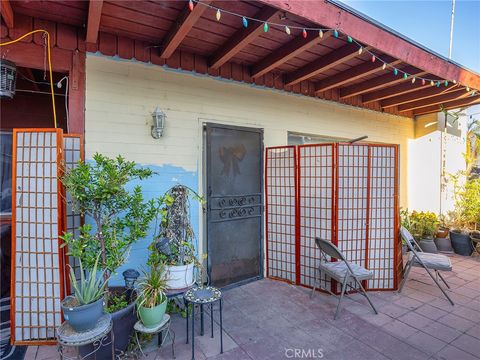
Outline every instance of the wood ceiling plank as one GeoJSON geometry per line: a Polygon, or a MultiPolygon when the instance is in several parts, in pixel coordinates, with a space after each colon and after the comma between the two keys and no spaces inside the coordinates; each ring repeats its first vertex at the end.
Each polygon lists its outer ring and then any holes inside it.
{"type": "Polygon", "coordinates": [[[210,62],[210,67],[213,69],[217,69],[232,58],[249,44],[263,32],[263,22],[270,22],[276,15],[278,10],[267,6],[262,8],[255,14],[254,18],[260,20],[259,22],[253,22],[246,28],[239,29],[230,39],[215,52],[210,62]]]}
{"type": "MultiPolygon", "coordinates": [[[[397,84],[406,81],[400,76],[396,76],[392,73],[391,69],[387,68],[388,73],[374,78],[364,82],[346,87],[340,90],[340,98],[343,99],[351,97],[397,84]]],[[[408,73],[408,74],[416,76],[421,76],[427,73],[412,66],[408,66],[400,70],[408,73]]]]}
{"type": "Polygon", "coordinates": [[[324,34],[322,38],[316,34],[312,36],[305,38],[301,35],[292,40],[286,44],[278,48],[253,66],[252,75],[253,78],[261,76],[267,73],[300,54],[318,44],[332,35],[333,34],[329,31],[324,34]]]}
{"type": "Polygon", "coordinates": [[[456,84],[451,84],[450,83],[448,87],[441,87],[440,89],[435,86],[430,86],[421,90],[413,92],[408,93],[394,97],[389,98],[381,101],[382,108],[385,108],[399,105],[414,101],[428,98],[447,93],[457,88],[458,88],[456,84]]]}
{"type": "Polygon", "coordinates": [[[444,103],[440,105],[434,105],[428,106],[414,110],[413,113],[414,116],[423,115],[431,113],[436,113],[442,110],[448,110],[465,107],[477,104],[480,104],[480,94],[475,96],[470,96],[466,98],[444,103]]]}
{"type": "Polygon", "coordinates": [[[348,44],[334,50],[312,62],[301,68],[291,73],[286,75],[285,81],[286,85],[294,85],[302,81],[313,77],[344,62],[356,57],[358,53],[358,46],[355,44],[348,44]]]}
{"type": "MultiPolygon", "coordinates": [[[[188,4],[180,14],[162,42],[160,57],[166,59],[170,58],[182,41],[187,35],[197,21],[208,7],[197,3],[191,11],[188,6],[188,4]]],[[[211,0],[202,0],[202,4],[209,4],[211,0]]]]}
{"type": "Polygon", "coordinates": [[[399,105],[397,108],[401,112],[418,109],[424,107],[432,105],[443,104],[443,103],[462,99],[470,96],[470,93],[463,88],[461,88],[454,91],[437,96],[419,100],[399,105]]]}
{"type": "MultiPolygon", "coordinates": [[[[377,72],[382,71],[382,63],[378,61],[376,62],[367,61],[362,64],[358,65],[340,73],[322,80],[316,84],[316,93],[322,92],[331,89],[341,86],[369,75],[377,72]]],[[[394,66],[402,62],[389,56],[383,56],[382,59],[386,62],[394,66]]]]}

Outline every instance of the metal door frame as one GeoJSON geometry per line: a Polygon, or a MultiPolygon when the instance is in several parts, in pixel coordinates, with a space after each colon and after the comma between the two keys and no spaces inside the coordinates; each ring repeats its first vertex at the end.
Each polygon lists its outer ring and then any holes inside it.
{"type": "Polygon", "coordinates": [[[264,246],[265,236],[264,231],[265,211],[264,200],[265,202],[264,181],[264,128],[257,128],[233,125],[229,125],[213,122],[204,122],[202,129],[204,143],[203,150],[203,168],[204,186],[207,202],[204,217],[206,243],[207,257],[207,273],[210,280],[211,278],[211,268],[210,243],[208,235],[209,231],[209,206],[208,201],[209,195],[209,181],[211,169],[209,165],[211,162],[211,143],[208,137],[208,128],[216,128],[245,131],[260,134],[260,152],[259,156],[260,178],[261,210],[260,225],[259,270],[259,275],[252,278],[246,279],[223,287],[223,289],[233,288],[251,282],[264,278],[264,269],[265,265],[264,246]]]}

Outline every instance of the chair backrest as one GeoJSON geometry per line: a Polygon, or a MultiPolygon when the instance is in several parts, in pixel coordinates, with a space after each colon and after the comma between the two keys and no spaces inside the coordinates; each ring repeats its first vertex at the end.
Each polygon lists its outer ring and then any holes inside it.
{"type": "Polygon", "coordinates": [[[402,226],[400,230],[401,235],[410,251],[414,252],[415,254],[418,249],[420,252],[424,252],[423,251],[418,244],[414,238],[411,234],[406,228],[402,226]]]}
{"type": "Polygon", "coordinates": [[[345,261],[345,259],[343,255],[337,247],[332,243],[330,241],[318,238],[315,238],[316,245],[317,245],[321,252],[322,252],[328,255],[332,258],[337,259],[344,261],[345,261]]]}

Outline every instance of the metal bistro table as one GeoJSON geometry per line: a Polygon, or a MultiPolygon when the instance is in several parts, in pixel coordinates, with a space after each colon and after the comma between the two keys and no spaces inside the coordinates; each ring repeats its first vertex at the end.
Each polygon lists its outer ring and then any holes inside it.
{"type": "Polygon", "coordinates": [[[104,314],[97,322],[95,328],[84,332],[76,332],[66,321],[57,329],[57,347],[60,355],[60,359],[84,359],[89,358],[92,354],[96,360],[96,352],[104,346],[111,345],[112,355],[111,359],[115,359],[114,336],[112,329],[113,324],[112,319],[110,314],[104,314]],[[80,358],[79,349],[80,346],[88,345],[93,344],[93,351],[80,358]],[[77,347],[77,356],[75,357],[66,356],[64,353],[64,347],[77,347]],[[111,341],[107,342],[109,337],[109,333],[111,337],[111,341]]]}
{"type": "Polygon", "coordinates": [[[214,321],[213,316],[213,306],[217,301],[219,304],[219,314],[220,316],[219,320],[220,330],[220,353],[223,354],[223,336],[222,313],[222,294],[220,290],[211,286],[199,286],[201,287],[196,287],[189,290],[184,294],[184,299],[187,313],[186,320],[186,327],[187,335],[186,342],[188,345],[189,337],[189,304],[192,304],[192,329],[191,333],[192,341],[192,360],[195,360],[194,351],[195,344],[194,340],[195,332],[194,334],[195,318],[195,307],[196,305],[200,307],[201,327],[201,336],[204,336],[204,305],[210,305],[211,327],[211,338],[214,337],[213,325],[214,321]]]}

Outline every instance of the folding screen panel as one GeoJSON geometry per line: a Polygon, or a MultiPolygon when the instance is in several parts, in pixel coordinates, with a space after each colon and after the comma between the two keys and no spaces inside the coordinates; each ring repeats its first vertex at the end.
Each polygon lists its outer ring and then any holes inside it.
{"type": "MultiPolygon", "coordinates": [[[[320,255],[315,243],[315,236],[324,239],[332,240],[334,221],[334,196],[333,196],[335,148],[333,144],[317,144],[315,145],[306,145],[298,147],[299,162],[299,213],[300,221],[299,232],[300,254],[299,258],[300,266],[300,270],[299,283],[307,286],[312,286],[315,278],[316,266],[320,255]]],[[[328,281],[325,277],[323,287],[329,286],[328,281]]]]}
{"type": "Polygon", "coordinates": [[[63,273],[64,267],[58,236],[62,233],[63,225],[60,215],[62,211],[61,188],[59,180],[62,143],[62,131],[58,129],[15,129],[13,133],[12,204],[12,262],[11,310],[12,336],[16,344],[44,342],[55,337],[55,331],[62,321],[60,302],[64,295],[63,273]]]}
{"type": "Polygon", "coordinates": [[[296,282],[296,273],[297,275],[296,262],[295,240],[296,232],[296,184],[297,180],[296,169],[296,148],[292,146],[267,148],[265,159],[265,191],[266,213],[266,229],[267,239],[266,243],[267,253],[267,276],[285,280],[292,282],[296,282]]]}
{"type": "Polygon", "coordinates": [[[398,199],[397,146],[370,145],[370,180],[369,184],[370,190],[368,248],[368,259],[366,267],[373,271],[375,276],[374,279],[368,281],[367,285],[369,289],[395,289],[397,285],[397,277],[395,273],[398,270],[396,264],[397,257],[396,255],[399,251],[398,232],[394,230],[398,228],[398,220],[397,203],[398,199]]]}
{"type": "MultiPolygon", "coordinates": [[[[63,154],[65,171],[75,168],[79,161],[83,159],[83,136],[76,134],[63,134],[63,141],[64,149],[63,154]]],[[[79,234],[78,227],[83,223],[80,214],[74,212],[72,206],[71,197],[68,192],[65,195],[65,204],[64,227],[66,232],[72,232],[76,238],[79,234]]],[[[74,269],[78,280],[79,278],[79,265],[78,261],[75,257],[69,256],[68,259],[68,264],[74,269]]],[[[68,274],[70,270],[66,269],[65,280],[65,286],[66,294],[71,294],[72,290],[70,286],[68,274]]],[[[68,250],[65,246],[63,249],[64,253],[68,250]]],[[[66,259],[68,256],[64,255],[66,259]]]]}

